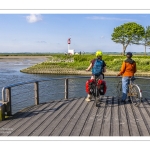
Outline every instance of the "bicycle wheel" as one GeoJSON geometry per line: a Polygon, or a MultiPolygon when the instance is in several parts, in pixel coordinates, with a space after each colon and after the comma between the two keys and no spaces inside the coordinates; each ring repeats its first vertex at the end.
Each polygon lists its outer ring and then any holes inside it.
{"type": "Polygon", "coordinates": [[[95,92],[95,99],[96,107],[100,107],[99,94],[100,96],[99,90],[96,85],[95,92]]]}
{"type": "Polygon", "coordinates": [[[120,98],[121,98],[122,94],[122,81],[119,81],[117,85],[117,97],[120,98]]]}
{"type": "Polygon", "coordinates": [[[142,96],[140,89],[138,86],[139,85],[133,85],[130,89],[131,96],[130,97],[132,102],[135,106],[139,106],[141,102],[142,96]]]}

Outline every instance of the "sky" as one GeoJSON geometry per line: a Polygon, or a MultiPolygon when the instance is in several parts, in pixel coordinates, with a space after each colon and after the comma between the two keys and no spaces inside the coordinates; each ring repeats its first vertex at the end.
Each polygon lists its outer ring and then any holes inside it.
{"type": "MultiPolygon", "coordinates": [[[[40,53],[44,52],[49,53],[53,53],[57,52],[59,53],[63,53],[68,51],[68,44],[67,42],[68,38],[71,38],[71,43],[69,46],[70,49],[74,49],[76,53],[77,52],[94,52],[98,50],[102,50],[104,52],[122,52],[122,45],[114,43],[111,39],[111,35],[113,32],[114,28],[128,22],[135,22],[145,27],[150,25],[150,14],[99,14],[101,13],[95,14],[51,14],[0,14],[0,53],[11,52],[15,53],[22,52],[31,52],[36,53],[34,52],[40,53]]],[[[139,46],[132,45],[128,46],[126,51],[137,52],[144,52],[144,46],[139,46]]],[[[149,52],[150,50],[148,47],[146,52],[149,52]]]]}
{"type": "MultiPolygon", "coordinates": [[[[68,52],[68,44],[67,42],[68,38],[71,38],[71,44],[69,45],[69,49],[74,49],[75,52],[85,52],[92,53],[98,50],[102,50],[104,52],[122,52],[122,45],[114,43],[111,39],[111,35],[113,32],[114,28],[128,22],[135,22],[145,27],[150,25],[150,11],[148,3],[148,0],[143,0],[142,3],[135,3],[134,1],[128,0],[124,4],[120,3],[120,0],[107,0],[103,1],[95,0],[88,0],[84,1],[78,0],[74,1],[66,0],[57,0],[53,1],[45,0],[38,0],[34,1],[28,0],[6,0],[1,2],[0,9],[0,53],[18,53],[22,52],[41,53],[63,53],[68,52]]],[[[126,51],[137,52],[144,52],[144,46],[129,45],[126,51]]],[[[150,51],[148,47],[146,52],[150,51]]]]}

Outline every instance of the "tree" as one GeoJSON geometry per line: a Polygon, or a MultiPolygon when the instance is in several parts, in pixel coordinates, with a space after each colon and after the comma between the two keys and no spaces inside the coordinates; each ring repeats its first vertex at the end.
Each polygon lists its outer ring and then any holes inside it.
{"type": "Polygon", "coordinates": [[[139,42],[140,45],[144,45],[145,49],[145,56],[146,54],[146,47],[149,46],[150,46],[150,26],[147,26],[144,30],[144,35],[142,40],[140,44],[139,42]]]}
{"type": "Polygon", "coordinates": [[[144,34],[144,27],[143,27],[140,25],[134,22],[129,22],[115,28],[114,27],[114,31],[112,35],[110,36],[112,36],[112,40],[117,43],[119,43],[123,45],[123,53],[121,54],[125,55],[125,52],[128,45],[133,44],[138,44],[139,42],[140,41],[141,41],[144,34]]]}

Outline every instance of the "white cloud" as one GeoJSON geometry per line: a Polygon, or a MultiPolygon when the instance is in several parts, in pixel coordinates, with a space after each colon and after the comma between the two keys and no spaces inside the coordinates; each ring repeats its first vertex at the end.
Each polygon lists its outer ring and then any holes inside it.
{"type": "Polygon", "coordinates": [[[102,36],[99,38],[103,39],[106,37],[102,36]]]}
{"type": "Polygon", "coordinates": [[[87,19],[96,20],[110,20],[123,21],[138,21],[134,19],[132,19],[121,18],[117,18],[111,17],[113,18],[109,17],[103,17],[97,16],[94,16],[90,17],[86,17],[87,19]]]}
{"type": "Polygon", "coordinates": [[[42,16],[39,14],[29,14],[31,15],[27,16],[26,17],[27,22],[32,23],[34,23],[42,20],[42,16]]]}

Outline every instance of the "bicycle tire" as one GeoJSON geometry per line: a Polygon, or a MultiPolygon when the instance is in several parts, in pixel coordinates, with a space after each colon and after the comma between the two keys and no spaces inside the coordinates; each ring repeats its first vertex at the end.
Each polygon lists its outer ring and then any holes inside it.
{"type": "Polygon", "coordinates": [[[96,107],[100,107],[99,95],[100,95],[99,91],[96,85],[95,90],[95,99],[96,107]]]}
{"type": "Polygon", "coordinates": [[[131,87],[130,92],[132,96],[130,96],[130,98],[133,104],[138,107],[140,105],[142,98],[142,96],[141,91],[138,85],[135,84],[131,87]]]}
{"type": "Polygon", "coordinates": [[[119,81],[117,85],[117,97],[120,98],[121,98],[122,94],[122,81],[119,81]]]}

